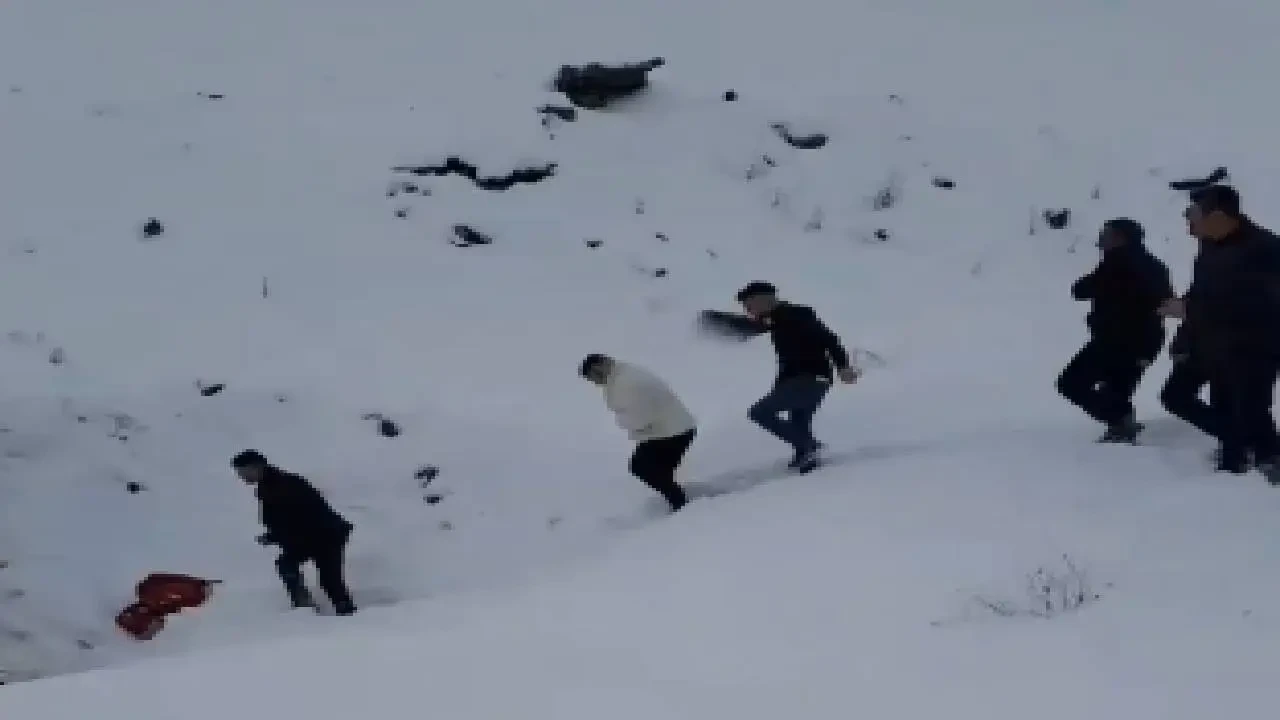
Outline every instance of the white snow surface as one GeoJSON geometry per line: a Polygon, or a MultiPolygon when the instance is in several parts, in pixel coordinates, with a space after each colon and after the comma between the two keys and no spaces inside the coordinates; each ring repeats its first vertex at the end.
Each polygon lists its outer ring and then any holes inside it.
{"type": "Polygon", "coordinates": [[[1096,261],[1092,237],[1107,217],[1134,216],[1184,288],[1193,254],[1169,180],[1227,165],[1257,221],[1280,226],[1273,78],[1280,7],[1241,0],[984,0],[600,1],[8,0],[0,6],[0,361],[0,670],[0,716],[14,720],[199,720],[234,717],[666,718],[1236,718],[1264,716],[1275,709],[1280,495],[1255,476],[1221,478],[1206,468],[1207,440],[1160,410],[1156,397],[1169,361],[1154,366],[1137,397],[1150,440],[1144,448],[1095,446],[1098,427],[1055,395],[1053,378],[1086,334],[1067,285],[1096,261]],[[610,352],[664,376],[699,417],[701,432],[681,473],[685,482],[760,480],[785,451],[744,417],[773,377],[769,342],[716,343],[693,332],[698,309],[733,309],[733,292],[750,279],[773,280],[790,299],[812,305],[865,361],[865,378],[831,393],[816,426],[841,463],[697,502],[673,517],[625,469],[630,446],[576,366],[586,352],[610,352]],[[229,473],[229,456],[249,446],[313,480],[356,525],[348,571],[363,612],[349,619],[290,612],[259,533],[253,495],[229,473]],[[534,107],[564,101],[546,86],[559,64],[642,60],[665,56],[646,96],[543,129],[534,107]],[[212,600],[142,644],[122,636],[112,619],[150,570],[223,579],[212,600]],[[480,190],[461,177],[396,177],[389,168],[452,155],[499,175],[525,163],[558,162],[556,177],[500,193],[480,190]],[[1054,582],[1079,583],[1085,605],[1043,618],[1025,579],[1043,567],[1054,582]],[[775,121],[831,136],[822,150],[793,150],[768,129],[775,121]],[[458,249],[447,242],[456,222],[491,233],[493,245],[458,249]],[[1071,228],[1054,232],[1034,217],[1055,206],[1073,209],[1071,228]],[[900,195],[894,208],[875,212],[869,200],[888,184],[900,195]],[[398,422],[400,437],[378,436],[370,412],[398,422]],[[427,491],[413,477],[424,462],[442,469],[427,491]],[[138,228],[154,215],[165,235],[143,241],[138,228]],[[403,179],[432,194],[386,196],[403,179]],[[204,398],[196,382],[227,384],[204,398]]]}

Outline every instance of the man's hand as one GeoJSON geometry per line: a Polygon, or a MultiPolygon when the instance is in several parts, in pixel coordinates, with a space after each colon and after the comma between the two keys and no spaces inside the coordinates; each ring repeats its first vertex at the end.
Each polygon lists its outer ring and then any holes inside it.
{"type": "Polygon", "coordinates": [[[1161,303],[1157,311],[1162,317],[1184,319],[1186,313],[1185,302],[1180,298],[1170,298],[1161,303]]]}
{"type": "Polygon", "coordinates": [[[851,384],[857,381],[861,375],[861,371],[855,367],[841,368],[837,372],[838,377],[841,382],[847,384],[851,384]]]}

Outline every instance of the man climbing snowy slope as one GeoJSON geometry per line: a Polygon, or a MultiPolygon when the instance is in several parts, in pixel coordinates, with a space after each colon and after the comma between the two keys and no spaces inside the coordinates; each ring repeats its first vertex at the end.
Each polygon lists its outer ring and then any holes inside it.
{"type": "Polygon", "coordinates": [[[777,356],[778,372],[771,391],[752,406],[748,415],[753,422],[791,446],[795,452],[789,467],[803,473],[813,470],[820,462],[819,452],[822,445],[814,436],[812,429],[813,418],[835,379],[845,383],[854,383],[860,374],[836,335],[822,321],[811,307],[781,300],[773,284],[757,281],[744,286],[735,296],[746,312],[746,316],[710,311],[703,313],[703,325],[716,332],[746,338],[769,333],[777,356]]]}
{"type": "Polygon", "coordinates": [[[664,381],[641,367],[619,361],[606,355],[593,353],[584,358],[579,370],[581,377],[603,388],[605,404],[615,415],[617,423],[637,445],[630,461],[630,472],[666,498],[674,512],[687,504],[687,496],[676,480],[676,470],[696,436],[696,421],[686,407],[664,381]]]}

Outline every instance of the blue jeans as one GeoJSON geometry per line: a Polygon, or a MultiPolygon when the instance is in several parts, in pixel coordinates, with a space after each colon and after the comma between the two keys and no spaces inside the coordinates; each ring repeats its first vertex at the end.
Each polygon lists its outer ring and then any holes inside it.
{"type": "Polygon", "coordinates": [[[812,433],[813,418],[830,388],[830,382],[813,376],[802,376],[781,379],[768,394],[753,405],[749,412],[750,419],[764,429],[793,447],[797,453],[804,453],[816,448],[817,442],[812,433]],[[784,412],[788,415],[785,421],[781,416],[784,412]]]}

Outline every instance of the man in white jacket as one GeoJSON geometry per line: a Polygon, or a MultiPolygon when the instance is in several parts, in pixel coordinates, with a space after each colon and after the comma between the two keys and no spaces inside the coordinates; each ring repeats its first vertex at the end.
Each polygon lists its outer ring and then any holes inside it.
{"type": "Polygon", "coordinates": [[[685,492],[676,482],[676,471],[696,435],[696,420],[667,384],[647,370],[601,354],[591,354],[584,359],[580,367],[581,376],[602,388],[606,405],[616,416],[617,423],[637,445],[629,465],[630,472],[661,494],[670,504],[673,511],[681,509],[688,501],[685,492]]]}

